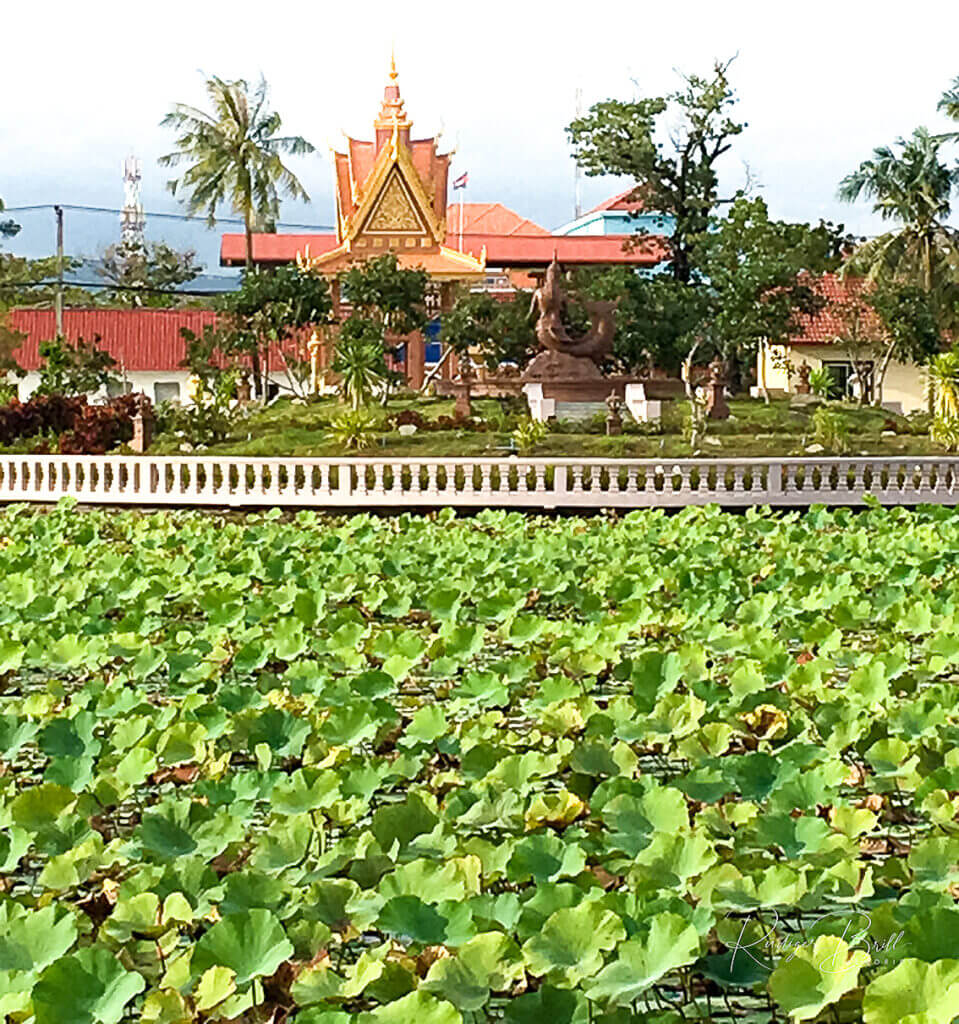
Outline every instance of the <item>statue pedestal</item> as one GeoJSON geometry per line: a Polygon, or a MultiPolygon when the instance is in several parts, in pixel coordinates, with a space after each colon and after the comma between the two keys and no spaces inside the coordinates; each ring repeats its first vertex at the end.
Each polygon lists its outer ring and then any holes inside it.
{"type": "Polygon", "coordinates": [[[681,394],[682,382],[667,380],[652,382],[624,376],[604,376],[592,360],[547,350],[535,357],[522,374],[523,391],[527,398],[532,419],[542,421],[550,419],[588,420],[599,414],[607,413],[606,401],[613,394],[623,400],[632,417],[640,423],[660,419],[663,399],[672,398],[674,390],[681,394]]]}

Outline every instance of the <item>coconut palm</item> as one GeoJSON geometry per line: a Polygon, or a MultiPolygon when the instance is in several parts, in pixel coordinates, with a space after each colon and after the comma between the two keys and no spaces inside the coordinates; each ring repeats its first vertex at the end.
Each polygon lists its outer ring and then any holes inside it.
{"type": "Polygon", "coordinates": [[[226,201],[243,218],[246,238],[246,261],[248,268],[253,263],[252,238],[255,226],[274,223],[279,217],[279,193],[308,201],[309,197],[298,179],[281,160],[281,154],[299,155],[314,152],[314,147],[301,136],[282,136],[278,134],[282,124],[280,115],[268,109],[268,86],[262,77],[252,94],[245,80],[228,81],[213,75],[205,84],[213,114],[188,105],[177,103],[160,124],[177,130],[176,150],[160,158],[161,165],[172,166],[188,161],[190,165],[180,177],[167,183],[174,195],[184,193],[187,207],[191,214],[205,210],[210,226],[214,225],[216,208],[226,201]]]}
{"type": "Polygon", "coordinates": [[[841,200],[852,203],[861,197],[873,199],[873,208],[884,220],[897,221],[902,225],[862,244],[847,263],[845,272],[864,273],[872,280],[890,276],[918,284],[928,293],[935,293],[940,286],[953,284],[956,279],[957,233],[945,224],[951,210],[951,193],[959,183],[959,168],[948,168],[938,156],[943,139],[932,136],[925,128],[917,128],[909,140],[898,139],[895,148],[886,146],[875,149],[871,158],[842,180],[838,193],[841,200]]]}
{"type": "MultiPolygon", "coordinates": [[[[943,93],[938,105],[938,110],[944,113],[950,118],[959,122],[959,77],[957,77],[950,88],[943,93]]],[[[955,140],[959,140],[959,131],[948,133],[940,137],[944,139],[955,140]]]]}

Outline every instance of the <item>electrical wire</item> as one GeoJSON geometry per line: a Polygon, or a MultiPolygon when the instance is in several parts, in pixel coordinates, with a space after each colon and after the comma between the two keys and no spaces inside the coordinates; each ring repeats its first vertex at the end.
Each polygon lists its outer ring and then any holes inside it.
{"type": "MultiPolygon", "coordinates": [[[[87,288],[102,291],[125,291],[177,296],[186,296],[209,297],[222,294],[228,294],[230,289],[201,290],[175,289],[166,289],[135,285],[122,285],[103,281],[95,282],[81,282],[64,280],[62,290],[87,288]]],[[[7,291],[15,291],[26,288],[56,288],[58,282],[54,280],[4,284],[0,281],[0,292],[7,291]]],[[[219,278],[223,280],[233,280],[229,278],[219,278]]]]}
{"type": "MultiPolygon", "coordinates": [[[[3,208],[5,213],[19,213],[53,209],[57,206],[64,210],[119,215],[123,213],[123,209],[75,204],[52,204],[48,203],[3,208]]],[[[148,218],[177,220],[198,223],[207,223],[207,218],[179,213],[144,211],[143,216],[148,218]]],[[[315,231],[335,231],[334,226],[277,221],[276,227],[300,228],[315,231]]],[[[214,224],[231,224],[244,225],[244,220],[237,218],[215,217],[214,224]]]]}

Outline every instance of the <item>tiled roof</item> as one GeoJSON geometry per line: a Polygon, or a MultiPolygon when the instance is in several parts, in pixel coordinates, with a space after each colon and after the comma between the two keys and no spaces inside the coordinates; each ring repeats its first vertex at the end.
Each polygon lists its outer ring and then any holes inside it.
{"type": "MultiPolygon", "coordinates": [[[[186,355],[186,347],[179,330],[184,327],[200,334],[204,326],[215,323],[215,314],[210,310],[108,309],[65,309],[63,315],[64,334],[72,342],[81,337],[88,342],[98,338],[98,347],[106,351],[128,371],[145,371],[182,369],[179,365],[186,355]]],[[[55,314],[53,310],[14,310],[8,317],[8,326],[28,336],[14,356],[19,365],[26,370],[37,370],[40,364],[38,349],[40,342],[54,338],[56,333],[55,314]]]]}
{"type": "Polygon", "coordinates": [[[634,186],[608,199],[587,212],[594,213],[606,211],[638,212],[645,209],[645,205],[641,199],[626,200],[635,190],[634,186]]]}
{"type": "MultiPolygon", "coordinates": [[[[792,345],[819,345],[836,343],[842,335],[850,329],[847,320],[843,315],[843,307],[857,304],[855,299],[863,293],[865,285],[862,279],[853,278],[841,279],[837,274],[825,274],[809,282],[814,291],[826,300],[826,305],[815,315],[802,314],[797,318],[801,328],[788,342],[792,345]]],[[[880,321],[876,313],[868,305],[862,304],[862,325],[865,330],[874,331],[880,328],[880,321]]]]}
{"type": "MultiPolygon", "coordinates": [[[[669,257],[663,240],[653,236],[641,240],[639,244],[627,250],[623,244],[628,240],[635,242],[635,236],[618,235],[590,236],[585,235],[555,236],[549,234],[535,235],[506,235],[463,232],[463,251],[479,256],[485,245],[487,253],[487,265],[493,267],[544,266],[550,262],[555,249],[559,262],[580,265],[621,265],[652,266],[669,257]]],[[[308,246],[313,257],[335,248],[337,239],[331,235],[261,234],[253,236],[254,261],[274,264],[291,262],[308,246]]],[[[221,243],[221,265],[243,265],[245,258],[245,240],[243,234],[224,234],[221,243]]],[[[459,249],[459,232],[448,230],[447,246],[459,249]]]]}
{"type": "Polygon", "coordinates": [[[460,204],[454,202],[449,205],[446,212],[448,238],[451,242],[460,232],[460,217],[462,209],[464,234],[511,235],[550,235],[547,230],[498,202],[482,203],[463,203],[461,209],[460,204]]]}

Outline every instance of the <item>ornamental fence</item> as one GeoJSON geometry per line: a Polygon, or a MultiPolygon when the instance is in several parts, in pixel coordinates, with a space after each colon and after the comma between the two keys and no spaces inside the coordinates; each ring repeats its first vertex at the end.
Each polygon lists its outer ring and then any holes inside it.
{"type": "Polygon", "coordinates": [[[645,460],[505,458],[293,458],[0,455],[0,502],[55,502],[68,495],[89,504],[200,507],[419,508],[432,506],[521,508],[530,510],[673,507],[710,504],[732,507],[759,505],[802,507],[816,504],[860,506],[868,494],[883,504],[959,504],[959,457],[774,458],[645,460]]]}

